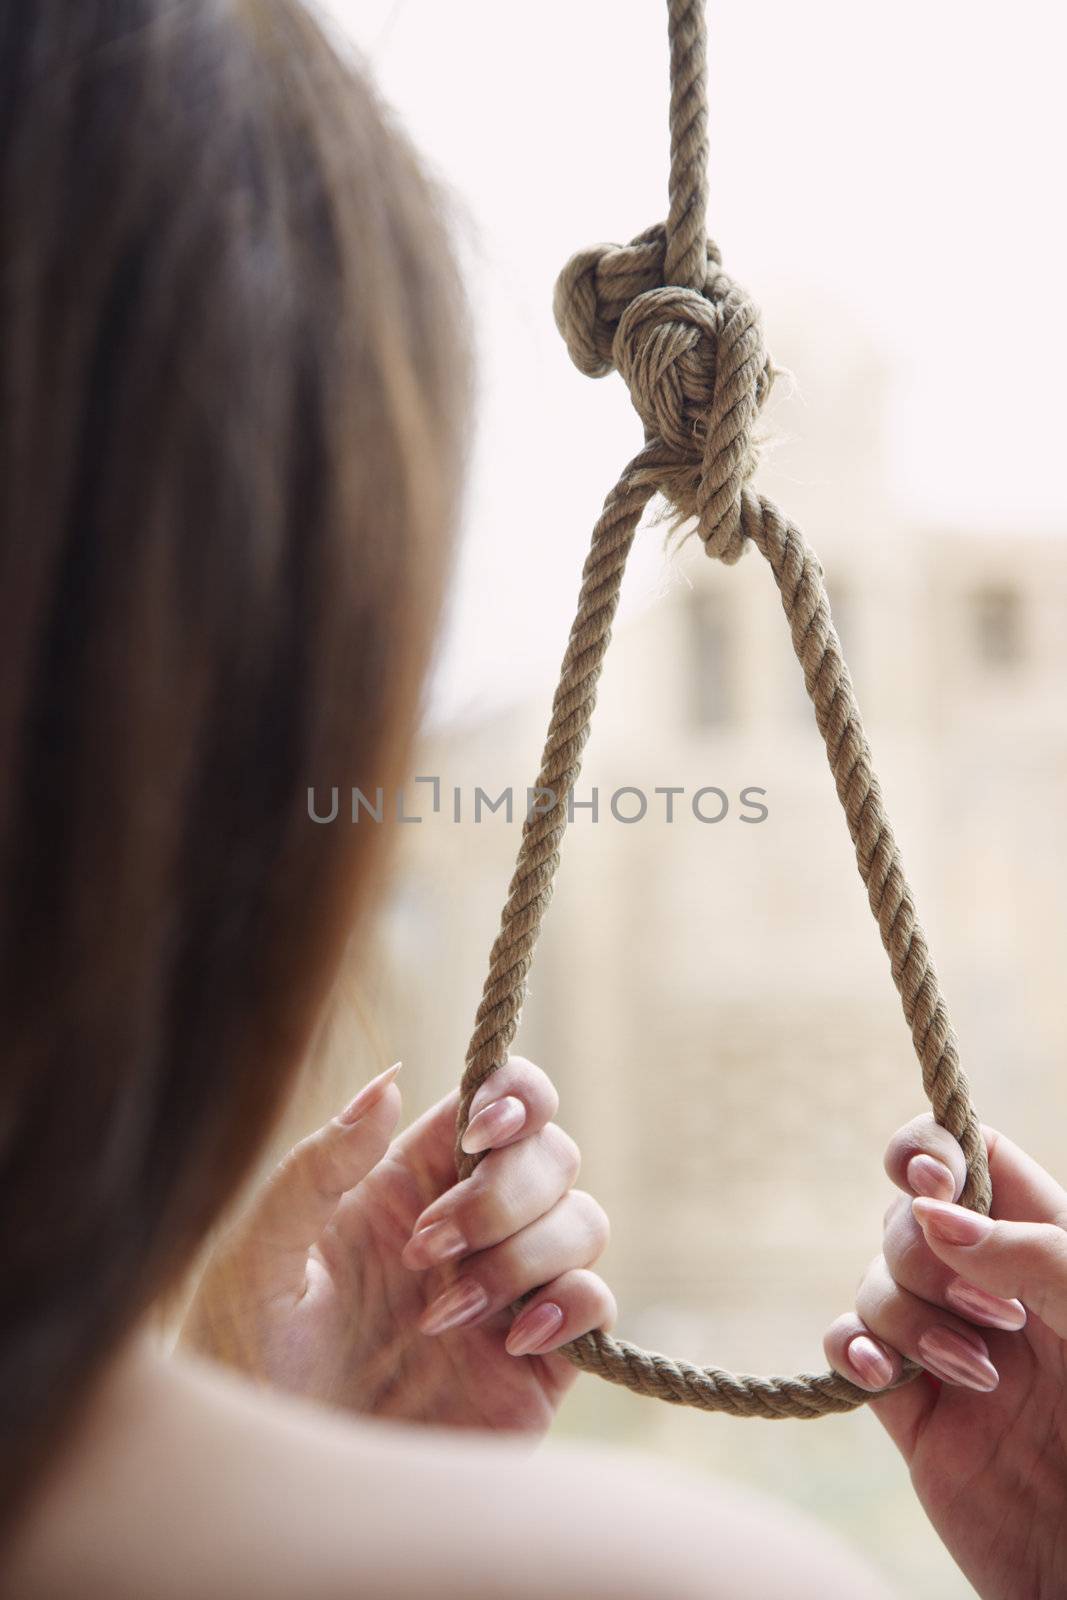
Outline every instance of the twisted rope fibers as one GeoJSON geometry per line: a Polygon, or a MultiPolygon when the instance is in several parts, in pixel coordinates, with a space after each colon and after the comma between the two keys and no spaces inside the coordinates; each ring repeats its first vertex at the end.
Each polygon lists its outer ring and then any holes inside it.
{"type": "MultiPolygon", "coordinates": [[[[948,1013],[885,808],[855,695],[834,626],[820,564],[791,520],[748,484],[758,463],[754,427],[775,376],[764,346],[758,309],[723,270],[719,250],[705,235],[708,157],[704,0],[668,0],[671,76],[668,222],[648,229],[626,246],[602,245],[578,253],[563,267],[554,292],[554,315],[575,366],[591,377],[619,371],[644,426],[645,444],[612,487],[592,534],[575,616],[556,689],[536,789],[552,802],[527,817],[466,1060],[457,1119],[456,1171],[465,1178],[479,1162],[460,1148],[474,1094],[506,1058],[516,1034],[534,949],[551,898],[567,816],[567,798],[578,779],[626,562],[642,514],[656,492],[667,500],[678,523],[693,521],[709,555],[731,566],[752,544],[772,570],[855,851],[935,1117],[963,1145],[968,1173],[961,1203],[988,1214],[992,1196],[984,1144],[948,1013]]],[[[681,1362],[596,1331],[561,1347],[573,1364],[633,1391],[674,1403],[741,1416],[808,1418],[855,1409],[872,1396],[835,1372],[764,1378],[681,1362]]],[[[899,1382],[909,1382],[921,1369],[909,1361],[899,1382]]]]}

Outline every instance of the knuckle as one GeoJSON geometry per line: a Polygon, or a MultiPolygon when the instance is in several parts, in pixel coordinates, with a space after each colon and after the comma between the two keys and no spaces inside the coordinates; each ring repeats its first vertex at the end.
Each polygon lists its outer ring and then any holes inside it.
{"type": "Polygon", "coordinates": [[[845,1311],[837,1316],[829,1325],[825,1334],[825,1340],[830,1341],[849,1336],[854,1330],[858,1322],[856,1311],[845,1311]]]}
{"type": "Polygon", "coordinates": [[[570,1198],[587,1232],[590,1244],[597,1254],[603,1251],[610,1239],[610,1221],[604,1208],[586,1191],[572,1189],[570,1198]]]}
{"type": "Polygon", "coordinates": [[[887,1143],[884,1159],[885,1170],[890,1177],[894,1177],[901,1163],[904,1151],[909,1148],[914,1149],[923,1117],[919,1116],[904,1124],[894,1132],[887,1143]]]}
{"type": "Polygon", "coordinates": [[[566,1302],[568,1311],[575,1319],[592,1322],[599,1314],[600,1308],[610,1296],[607,1286],[592,1268],[583,1266],[569,1268],[560,1276],[555,1285],[555,1297],[561,1302],[566,1302]]]}
{"type": "Polygon", "coordinates": [[[559,1096],[554,1084],[545,1071],[534,1063],[522,1056],[509,1057],[508,1066],[512,1074],[512,1082],[532,1107],[540,1109],[549,1117],[554,1116],[559,1104],[559,1096]]]}
{"type": "Polygon", "coordinates": [[[883,1243],[883,1260],[892,1278],[909,1287],[920,1285],[929,1277],[931,1264],[934,1260],[921,1229],[914,1219],[909,1207],[905,1206],[896,1214],[886,1231],[883,1243]]]}
{"type": "Polygon", "coordinates": [[[1055,1301],[1061,1305],[1067,1295],[1067,1232],[1054,1222],[1036,1225],[1029,1248],[1024,1251],[1024,1275],[1023,1298],[1038,1317],[1048,1321],[1046,1314],[1055,1301]]]}
{"type": "Polygon", "coordinates": [[[339,1191],[329,1150],[321,1140],[312,1135],[295,1145],[280,1165],[290,1180],[321,1197],[331,1200],[339,1191]]]}
{"type": "Polygon", "coordinates": [[[885,1153],[884,1166],[888,1176],[901,1187],[906,1187],[906,1169],[913,1156],[920,1154],[928,1155],[948,1166],[958,1180],[965,1169],[965,1160],[962,1149],[950,1133],[938,1124],[930,1111],[917,1116],[897,1130],[890,1140],[885,1153]]]}
{"type": "Polygon", "coordinates": [[[870,1272],[856,1291],[856,1315],[870,1328],[886,1321],[893,1306],[905,1306],[907,1302],[907,1291],[900,1289],[885,1273],[885,1268],[879,1272],[870,1272]]]}
{"type": "Polygon", "coordinates": [[[1055,1223],[1046,1223],[1041,1225],[1041,1234],[1043,1238],[1045,1252],[1048,1258],[1062,1271],[1067,1272],[1067,1234],[1061,1226],[1055,1223]]]}
{"type": "Polygon", "coordinates": [[[904,1296],[889,1272],[884,1260],[881,1256],[868,1270],[857,1289],[856,1298],[856,1313],[868,1326],[882,1316],[888,1303],[895,1299],[899,1300],[904,1296]]]}
{"type": "Polygon", "coordinates": [[[878,1254],[872,1258],[861,1272],[856,1282],[856,1296],[858,1296],[868,1281],[883,1271],[884,1265],[882,1255],[878,1254]]]}
{"type": "Polygon", "coordinates": [[[573,1186],[581,1170],[581,1153],[576,1141],[561,1127],[554,1122],[548,1124],[543,1131],[543,1138],[568,1188],[573,1186]]]}
{"type": "Polygon", "coordinates": [[[506,1065],[514,1080],[532,1079],[545,1076],[542,1069],[535,1063],[528,1058],[520,1054],[508,1054],[506,1065]]]}
{"type": "Polygon", "coordinates": [[[617,1318],[617,1305],[614,1294],[606,1282],[598,1275],[585,1269],[583,1275],[587,1280],[591,1317],[597,1327],[607,1331],[613,1327],[617,1318]]]}
{"type": "Polygon", "coordinates": [[[831,1322],[823,1337],[823,1347],[828,1359],[832,1360],[843,1353],[847,1344],[861,1329],[862,1325],[856,1313],[852,1311],[842,1313],[831,1322]]]}
{"type": "Polygon", "coordinates": [[[921,1232],[912,1212],[912,1198],[910,1194],[897,1194],[887,1206],[883,1218],[883,1241],[902,1233],[921,1232]]]}

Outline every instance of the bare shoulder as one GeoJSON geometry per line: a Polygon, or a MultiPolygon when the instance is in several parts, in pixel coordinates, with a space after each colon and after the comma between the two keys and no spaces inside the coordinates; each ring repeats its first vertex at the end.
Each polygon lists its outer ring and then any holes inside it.
{"type": "Polygon", "coordinates": [[[141,1356],[123,1377],[43,1496],[15,1549],[2,1590],[26,1600],[144,1600],[212,1600],[356,1600],[363,1595],[389,1600],[433,1593],[436,1600],[539,1600],[547,1593],[593,1600],[757,1599],[773,1593],[787,1600],[846,1593],[854,1600],[888,1600],[848,1553],[764,1505],[636,1459],[556,1447],[539,1451],[478,1436],[355,1422],[251,1388],[211,1368],[141,1356]]]}

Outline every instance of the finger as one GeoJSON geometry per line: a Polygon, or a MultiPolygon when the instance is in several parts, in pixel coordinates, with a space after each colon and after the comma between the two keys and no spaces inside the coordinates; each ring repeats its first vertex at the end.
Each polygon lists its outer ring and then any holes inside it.
{"type": "Polygon", "coordinates": [[[927,1303],[948,1309],[979,1325],[1004,1331],[1018,1331],[1026,1324],[1026,1309],[1019,1300],[993,1295],[956,1273],[933,1253],[908,1200],[901,1196],[894,1200],[886,1216],[882,1253],[891,1275],[898,1286],[927,1303]]]}
{"type": "MultiPolygon", "coordinates": [[[[411,1214],[413,1219],[431,1199],[456,1182],[454,1149],[459,1098],[458,1088],[451,1092],[408,1126],[395,1143],[395,1153],[411,1179],[411,1214]]],[[[558,1096],[546,1074],[520,1057],[512,1057],[481,1085],[472,1103],[476,1115],[495,1100],[519,1100],[523,1108],[522,1124],[515,1133],[498,1132],[492,1143],[500,1145],[533,1135],[550,1122],[558,1108],[558,1096]]],[[[505,1118],[516,1115],[509,1106],[501,1115],[505,1118]]]]}
{"type": "Polygon", "coordinates": [[[399,1063],[368,1083],[354,1101],[337,1117],[293,1147],[267,1181],[245,1219],[243,1229],[269,1263],[274,1261],[279,1279],[288,1274],[303,1287],[304,1259],[333,1215],[343,1195],[358,1184],[380,1162],[388,1147],[401,1111],[401,1097],[394,1081],[399,1063]]]}
{"type": "Polygon", "coordinates": [[[471,1103],[468,1124],[462,1139],[462,1149],[469,1154],[501,1147],[520,1137],[525,1137],[543,1127],[555,1116],[559,1105],[558,1094],[548,1075],[523,1057],[509,1057],[508,1061],[481,1084],[471,1103]]]}
{"type": "Polygon", "coordinates": [[[514,1319],[504,1345],[508,1353],[515,1357],[548,1354],[567,1342],[595,1329],[609,1331],[615,1324],[617,1308],[614,1296],[604,1281],[595,1273],[582,1269],[573,1269],[561,1275],[537,1293],[514,1319]]]}
{"type": "Polygon", "coordinates": [[[824,1336],[824,1350],[830,1366],[853,1383],[872,1392],[883,1390],[901,1376],[903,1362],[899,1352],[875,1336],[855,1311],[837,1318],[824,1336]]]}
{"type": "MultiPolygon", "coordinates": [[[[914,1119],[893,1136],[885,1156],[886,1171],[895,1184],[909,1194],[948,1201],[959,1198],[966,1175],[964,1155],[956,1140],[927,1113],[914,1119]]],[[[986,1144],[996,1215],[1010,1220],[1067,1223],[1067,1192],[1042,1167],[999,1131],[985,1125],[982,1130],[986,1144]]]]}
{"type": "Polygon", "coordinates": [[[917,1298],[895,1282],[883,1257],[879,1257],[870,1267],[859,1288],[856,1303],[857,1314],[879,1342],[918,1363],[943,1382],[984,1393],[994,1390],[1000,1377],[990,1358],[988,1346],[981,1334],[961,1318],[917,1298]]]}
{"type": "Polygon", "coordinates": [[[1055,1222],[1016,1222],[983,1217],[961,1207],[924,1198],[913,1201],[914,1212],[932,1252],[959,1277],[994,1295],[1018,1300],[1062,1337],[1067,1337],[1067,1231],[1055,1222]]]}
{"type": "Polygon", "coordinates": [[[416,1220],[412,1235],[401,1256],[402,1264],[413,1270],[423,1270],[496,1245],[548,1213],[575,1183],[580,1169],[580,1153],[573,1139],[552,1122],[534,1136],[488,1154],[471,1175],[434,1201],[416,1220]]]}
{"type": "Polygon", "coordinates": [[[548,1214],[499,1245],[469,1257],[463,1264],[462,1275],[430,1303],[419,1322],[421,1331],[434,1335],[480,1322],[571,1269],[591,1266],[606,1247],[609,1235],[608,1219],[599,1204],[583,1191],[571,1190],[548,1214]]]}
{"type": "Polygon", "coordinates": [[[900,1353],[874,1334],[857,1314],[853,1312],[839,1317],[831,1326],[824,1339],[824,1349],[830,1367],[852,1382],[872,1393],[870,1407],[908,1461],[936,1402],[940,1385],[923,1372],[915,1380],[884,1392],[902,1374],[903,1360],[900,1353]]]}
{"type": "Polygon", "coordinates": [[[930,1112],[915,1118],[895,1133],[887,1148],[884,1160],[886,1173],[894,1183],[910,1195],[922,1195],[952,1201],[962,1192],[966,1177],[966,1162],[962,1148],[949,1132],[937,1124],[930,1112]]]}

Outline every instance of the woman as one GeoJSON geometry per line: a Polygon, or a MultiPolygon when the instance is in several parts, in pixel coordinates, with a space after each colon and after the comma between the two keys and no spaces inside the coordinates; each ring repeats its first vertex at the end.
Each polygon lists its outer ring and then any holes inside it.
{"type": "Polygon", "coordinates": [[[847,1554],[809,1531],[766,1527],[760,1507],[624,1463],[560,1452],[534,1461],[518,1441],[543,1433],[574,1374],[554,1346],[613,1317],[611,1297],[591,1269],[607,1235],[601,1208],[573,1187],[579,1162],[544,1074],[516,1059],[485,1088],[467,1142],[489,1155],[461,1186],[451,1156],[454,1097],[395,1139],[400,1093],[387,1072],[284,1162],[209,1264],[173,1359],[146,1332],[154,1301],[179,1280],[248,1174],[292,1088],[349,941],[363,934],[383,870],[379,829],[316,826],[307,815],[308,788],[390,785],[404,771],[447,570],[469,422],[464,308],[435,195],[366,84],[297,0],[30,0],[0,7],[0,1055],[0,1210],[4,1228],[0,1583],[16,1598],[503,1596],[879,1593],[847,1554]],[[529,1289],[540,1293],[516,1319],[507,1308],[529,1289]]]}
{"type": "Polygon", "coordinates": [[[592,1269],[607,1234],[602,1211],[574,1186],[579,1161],[544,1073],[516,1058],[483,1089],[467,1143],[489,1153],[471,1180],[457,1185],[450,1150],[454,1096],[394,1138],[401,1101],[390,1070],[281,1164],[209,1259],[174,1356],[151,1333],[152,1306],[191,1266],[211,1227],[235,1201],[292,1089],[349,942],[362,938],[384,869],[377,830],[312,825],[308,788],[388,785],[404,771],[447,567],[460,494],[469,389],[463,304],[435,196],[365,83],[296,0],[31,0],[0,9],[0,1042],[0,1212],[4,1224],[0,1585],[19,1600],[417,1596],[872,1596],[885,1591],[831,1540],[747,1499],[622,1461],[566,1451],[530,1456],[574,1374],[555,1347],[614,1316],[610,1294],[592,1269]]]}

